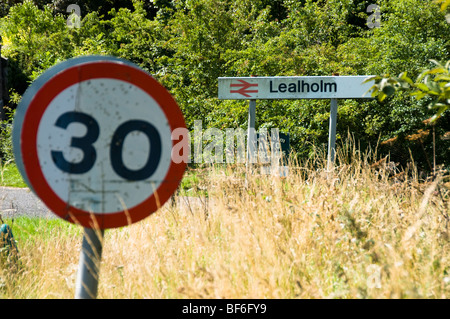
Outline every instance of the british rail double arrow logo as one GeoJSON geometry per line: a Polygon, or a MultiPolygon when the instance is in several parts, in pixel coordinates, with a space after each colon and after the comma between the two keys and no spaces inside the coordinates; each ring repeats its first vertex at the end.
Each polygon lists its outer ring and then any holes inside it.
{"type": "Polygon", "coordinates": [[[238,93],[246,97],[252,97],[247,93],[258,93],[258,90],[249,90],[249,88],[254,87],[258,87],[258,83],[254,83],[254,84],[246,82],[246,81],[240,79],[236,81],[238,81],[241,83],[237,84],[230,84],[230,88],[233,87],[240,87],[240,89],[236,90],[230,90],[230,93],[238,93]]]}

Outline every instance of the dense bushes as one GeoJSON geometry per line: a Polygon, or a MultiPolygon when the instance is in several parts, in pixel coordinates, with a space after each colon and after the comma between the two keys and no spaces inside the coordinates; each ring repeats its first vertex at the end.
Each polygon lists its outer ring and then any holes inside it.
{"type": "MultiPolygon", "coordinates": [[[[82,28],[70,28],[66,26],[67,15],[63,12],[64,1],[54,1],[52,6],[44,6],[42,1],[37,1],[39,7],[28,1],[12,6],[5,17],[0,20],[0,33],[9,43],[3,52],[24,75],[28,83],[53,64],[71,57],[86,54],[105,54],[118,56],[133,61],[152,74],[171,91],[182,108],[189,128],[193,128],[193,120],[202,120],[204,128],[246,127],[248,104],[243,101],[217,101],[217,77],[222,76],[331,75],[398,74],[406,69],[414,79],[424,68],[430,67],[429,58],[444,62],[449,59],[450,45],[450,27],[438,5],[429,0],[370,1],[354,0],[302,1],[280,0],[275,1],[219,0],[159,0],[149,2],[133,1],[133,7],[113,6],[110,0],[95,8],[96,1],[82,1],[82,28]],[[374,1],[380,6],[382,20],[379,28],[368,28],[366,7],[374,1]]],[[[393,160],[405,164],[410,158],[408,149],[412,150],[414,158],[422,168],[429,169],[422,147],[407,137],[422,129],[430,129],[422,122],[433,115],[433,110],[427,109],[425,100],[417,100],[406,94],[399,94],[381,101],[373,100],[343,100],[339,102],[338,119],[338,140],[349,132],[364,145],[383,145],[385,153],[392,151],[393,160]],[[394,144],[382,143],[394,139],[394,144]]],[[[257,127],[277,127],[290,133],[292,148],[304,156],[310,156],[316,146],[327,144],[329,101],[315,100],[280,101],[257,101],[257,127]]],[[[439,138],[450,129],[450,116],[447,110],[435,125],[437,162],[450,166],[450,141],[439,138]]],[[[20,77],[12,81],[12,88],[21,95],[24,79],[20,77]]],[[[432,155],[431,133],[423,142],[425,154],[432,155]]]]}

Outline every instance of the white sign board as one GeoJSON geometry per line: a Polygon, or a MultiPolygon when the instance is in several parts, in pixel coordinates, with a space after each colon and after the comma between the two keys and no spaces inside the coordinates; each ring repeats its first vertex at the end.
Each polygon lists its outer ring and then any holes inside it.
{"type": "Polygon", "coordinates": [[[322,99],[345,98],[371,98],[370,94],[365,95],[372,85],[372,83],[361,83],[370,76],[296,76],[292,77],[218,77],[218,99],[242,99],[246,100],[255,99],[322,99]]]}

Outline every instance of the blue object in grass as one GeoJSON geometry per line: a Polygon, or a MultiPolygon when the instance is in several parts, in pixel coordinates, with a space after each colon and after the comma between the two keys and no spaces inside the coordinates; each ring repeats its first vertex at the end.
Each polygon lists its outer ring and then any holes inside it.
{"type": "Polygon", "coordinates": [[[17,249],[16,248],[15,242],[11,227],[10,226],[6,224],[2,224],[0,227],[0,250],[3,250],[4,248],[9,252],[11,248],[17,249]]]}

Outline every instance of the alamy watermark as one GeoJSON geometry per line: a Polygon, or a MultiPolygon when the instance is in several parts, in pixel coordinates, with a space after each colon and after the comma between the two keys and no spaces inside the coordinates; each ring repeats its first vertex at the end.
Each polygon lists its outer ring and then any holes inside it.
{"type": "MultiPolygon", "coordinates": [[[[67,7],[66,12],[70,13],[66,23],[69,28],[81,28],[81,9],[79,5],[75,4],[71,4],[67,7]]],[[[381,18],[380,7],[375,4],[370,4],[366,9],[366,13],[373,13],[368,16],[367,21],[367,26],[370,28],[376,28],[381,26],[381,18]]]]}
{"type": "Polygon", "coordinates": [[[367,26],[372,29],[373,28],[377,28],[381,26],[381,13],[380,8],[378,5],[374,4],[371,4],[367,7],[366,12],[369,13],[373,12],[372,14],[368,16],[367,21],[367,26]]]}
{"type": "Polygon", "coordinates": [[[367,287],[371,289],[376,288],[380,289],[382,287],[381,284],[381,272],[382,268],[378,265],[374,264],[371,264],[366,267],[366,271],[370,274],[369,275],[367,279],[367,287]]]}
{"type": "Polygon", "coordinates": [[[174,142],[171,156],[173,162],[178,163],[184,162],[189,163],[240,163],[263,164],[270,164],[274,166],[280,165],[283,156],[280,138],[280,133],[278,128],[273,128],[269,130],[266,128],[260,128],[258,132],[254,129],[245,130],[241,128],[226,128],[224,131],[217,128],[209,128],[203,131],[202,121],[196,120],[194,123],[194,129],[191,133],[187,128],[177,128],[172,131],[171,137],[174,142]]]}
{"type": "Polygon", "coordinates": [[[79,5],[75,4],[71,4],[67,7],[66,12],[71,13],[67,19],[66,25],[70,28],[80,28],[81,26],[81,9],[79,5]]]}

